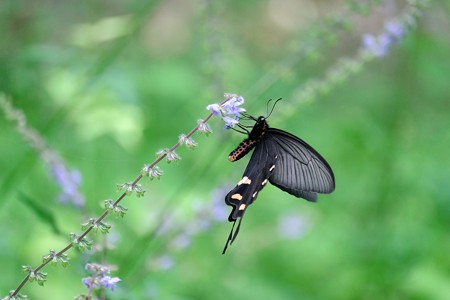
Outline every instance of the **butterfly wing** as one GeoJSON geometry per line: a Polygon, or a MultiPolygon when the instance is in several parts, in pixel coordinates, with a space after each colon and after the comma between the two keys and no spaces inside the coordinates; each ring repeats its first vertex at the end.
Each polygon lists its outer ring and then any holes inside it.
{"type": "Polygon", "coordinates": [[[225,200],[226,204],[233,207],[233,209],[228,219],[230,222],[234,222],[229,236],[223,252],[224,254],[229,244],[230,245],[234,241],[239,231],[241,221],[244,214],[249,205],[253,203],[256,199],[258,194],[266,185],[275,168],[276,156],[271,154],[274,152],[269,152],[265,144],[261,143],[257,145],[245,170],[243,176],[234,189],[233,189],[226,195],[225,200]],[[238,219],[239,221],[238,226],[234,232],[233,232],[235,224],[238,219]]]}
{"type": "Polygon", "coordinates": [[[276,167],[269,179],[270,183],[295,196],[303,198],[309,201],[317,201],[317,193],[330,193],[334,191],[335,187],[335,182],[334,175],[329,165],[323,157],[315,150],[305,142],[299,138],[287,132],[273,128],[269,128],[262,142],[272,155],[277,155],[276,167]]]}

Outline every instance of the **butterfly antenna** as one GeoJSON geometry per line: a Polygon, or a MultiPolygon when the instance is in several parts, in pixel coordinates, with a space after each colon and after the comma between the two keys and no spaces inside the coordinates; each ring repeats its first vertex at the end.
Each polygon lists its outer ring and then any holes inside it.
{"type": "MultiPolygon", "coordinates": [[[[266,115],[266,119],[270,117],[270,116],[274,110],[275,107],[278,102],[282,100],[282,98],[280,98],[276,100],[267,116],[266,115]]],[[[270,99],[267,104],[267,109],[268,111],[268,106],[270,102],[273,99],[270,99]]]]}

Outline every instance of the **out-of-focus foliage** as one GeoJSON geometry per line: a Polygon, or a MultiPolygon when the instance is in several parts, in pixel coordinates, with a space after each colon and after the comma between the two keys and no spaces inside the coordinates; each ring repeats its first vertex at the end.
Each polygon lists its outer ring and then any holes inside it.
{"type": "Polygon", "coordinates": [[[80,224],[102,213],[104,200],[117,198],[116,184],[132,181],[160,149],[169,148],[207,114],[206,105],[220,101],[225,91],[245,96],[247,110],[254,116],[266,114],[267,99],[283,98],[269,119],[271,125],[294,133],[309,142],[329,161],[336,175],[336,192],[321,196],[316,204],[301,200],[268,186],[246,213],[239,237],[224,256],[220,254],[230,229],[223,198],[240,178],[247,160],[230,164],[226,156],[244,138],[236,132],[224,131],[220,119],[210,121],[214,134],[193,136],[199,147],[176,149],[182,160],[159,165],[165,174],[158,180],[141,180],[145,196],[126,198],[121,204],[129,210],[123,218],[109,217],[110,233],[105,237],[99,233],[88,236],[95,241],[91,252],[69,251],[70,265],[66,268],[46,266],[47,280],[43,288],[31,282],[20,291],[33,299],[68,299],[87,292],[81,280],[88,276],[83,266],[88,262],[109,264],[113,276],[121,279],[114,292],[107,291],[109,299],[450,299],[450,161],[448,152],[450,148],[450,5],[445,1],[408,1],[419,4],[415,23],[384,56],[356,62],[364,35],[380,36],[387,20],[397,20],[408,7],[407,1],[312,1],[308,0],[234,1],[38,1],[8,0],[0,1],[0,92],[25,116],[29,136],[0,110],[0,197],[0,263],[3,275],[0,284],[0,296],[5,296],[22,281],[21,265],[37,266],[50,249],[62,249],[69,241],[69,232],[80,232],[80,224]],[[60,197],[78,188],[86,205],[70,205],[60,197]],[[335,75],[342,59],[355,63],[348,73],[335,75]]]}

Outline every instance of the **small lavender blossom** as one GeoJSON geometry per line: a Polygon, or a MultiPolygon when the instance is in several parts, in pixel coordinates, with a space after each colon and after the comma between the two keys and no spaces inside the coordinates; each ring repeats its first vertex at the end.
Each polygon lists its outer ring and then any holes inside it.
{"type": "Polygon", "coordinates": [[[9,120],[15,123],[16,129],[23,139],[30,144],[32,148],[38,152],[41,158],[56,182],[62,190],[58,198],[61,203],[72,203],[79,208],[83,207],[85,200],[79,189],[81,181],[81,173],[77,170],[70,170],[59,156],[57,152],[50,148],[48,146],[45,140],[38,131],[27,125],[27,120],[25,114],[20,110],[14,107],[11,101],[4,95],[0,93],[0,109],[2,109],[9,120]]]}
{"type": "Polygon", "coordinates": [[[157,151],[156,155],[158,158],[164,156],[166,156],[167,162],[169,163],[173,161],[181,160],[181,158],[175,151],[165,148],[167,149],[164,149],[157,151]]]}
{"type": "Polygon", "coordinates": [[[95,263],[87,263],[84,268],[92,274],[92,275],[88,277],[82,278],[82,282],[88,289],[90,295],[94,289],[111,289],[113,292],[117,283],[121,281],[121,279],[117,277],[112,277],[109,275],[110,271],[110,267],[95,263]]]}
{"type": "Polygon", "coordinates": [[[239,95],[230,93],[225,93],[224,96],[225,99],[228,99],[228,102],[233,102],[234,104],[235,105],[239,106],[243,104],[245,102],[243,97],[239,95]]]}
{"type": "Polygon", "coordinates": [[[96,263],[88,263],[85,265],[85,269],[90,272],[94,274],[102,274],[100,275],[109,274],[110,272],[110,268],[107,266],[96,263]]]}
{"type": "Polygon", "coordinates": [[[203,133],[207,135],[211,133],[212,133],[212,131],[209,125],[210,124],[205,123],[204,120],[200,119],[198,120],[197,121],[198,127],[198,131],[199,133],[203,133]]]}
{"type": "Polygon", "coordinates": [[[386,55],[387,55],[390,46],[390,42],[386,35],[381,35],[378,37],[376,37],[372,35],[367,34],[363,36],[363,47],[368,51],[374,55],[378,57],[382,57],[386,55]]]}
{"type": "Polygon", "coordinates": [[[148,176],[151,180],[156,179],[161,179],[159,178],[163,175],[163,171],[157,166],[153,166],[152,168],[150,164],[146,164],[142,170],[141,173],[143,176],[148,176]]]}
{"type": "Polygon", "coordinates": [[[241,113],[246,111],[244,108],[238,107],[244,103],[244,98],[241,96],[235,95],[225,94],[225,97],[230,99],[228,101],[223,104],[224,109],[227,115],[233,115],[239,118],[241,113]]]}
{"type": "Polygon", "coordinates": [[[100,278],[99,282],[104,288],[111,289],[111,291],[114,291],[115,288],[117,283],[121,281],[121,279],[117,277],[103,276],[105,277],[100,278]]]}
{"type": "Polygon", "coordinates": [[[173,161],[181,160],[181,158],[175,151],[171,151],[169,152],[168,152],[166,157],[168,162],[169,163],[173,161]]]}
{"type": "Polygon", "coordinates": [[[405,32],[405,28],[404,27],[401,23],[393,21],[387,21],[385,24],[385,29],[386,31],[393,40],[396,41],[400,39],[404,36],[405,32]]]}
{"type": "Polygon", "coordinates": [[[382,57],[388,54],[389,50],[394,43],[396,43],[404,36],[405,30],[404,26],[401,23],[392,21],[386,22],[384,27],[385,31],[378,36],[374,36],[369,34],[364,34],[362,43],[365,50],[377,57],[382,57]]]}
{"type": "Polygon", "coordinates": [[[245,109],[240,107],[244,102],[244,97],[234,94],[225,94],[225,101],[221,104],[211,104],[207,106],[207,109],[211,111],[214,115],[218,116],[220,115],[225,122],[225,128],[228,129],[232,128],[238,123],[241,113],[246,111],[245,109]]]}
{"type": "Polygon", "coordinates": [[[98,283],[96,282],[95,278],[91,277],[85,277],[87,278],[82,278],[82,282],[89,290],[93,290],[93,289],[98,287],[98,283]]]}
{"type": "Polygon", "coordinates": [[[187,137],[185,134],[181,134],[180,136],[179,134],[179,142],[180,144],[184,144],[190,149],[192,149],[199,145],[198,144],[198,143],[194,141],[191,137],[187,137]]]}
{"type": "Polygon", "coordinates": [[[212,115],[218,116],[222,114],[222,109],[220,105],[218,104],[211,104],[207,106],[206,109],[211,111],[214,114],[212,115]]]}
{"type": "Polygon", "coordinates": [[[49,163],[51,167],[51,171],[53,176],[60,187],[61,187],[62,191],[58,198],[60,202],[65,203],[72,202],[75,206],[80,207],[84,207],[84,197],[80,194],[79,190],[79,186],[81,182],[81,175],[78,170],[74,170],[70,171],[58,158],[54,157],[49,163]]]}
{"type": "Polygon", "coordinates": [[[239,123],[238,119],[226,116],[223,119],[225,123],[224,128],[226,129],[230,129],[234,127],[235,125],[239,123]]]}

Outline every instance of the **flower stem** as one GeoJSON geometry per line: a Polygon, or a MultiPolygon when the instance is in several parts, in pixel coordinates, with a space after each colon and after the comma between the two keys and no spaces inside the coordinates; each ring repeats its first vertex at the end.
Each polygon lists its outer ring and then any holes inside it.
{"type": "MultiPolygon", "coordinates": [[[[106,209],[100,217],[84,231],[81,235],[77,237],[77,242],[81,241],[94,227],[95,225],[99,223],[109,215],[110,210],[106,209]]],[[[30,279],[30,274],[28,274],[17,287],[11,295],[16,297],[19,292],[30,279]]],[[[72,248],[74,244],[74,241],[71,242],[59,251],[55,256],[60,256],[72,248]]],[[[150,167],[153,167],[159,163],[163,158],[167,156],[167,152],[154,160],[150,165],[150,167]]],[[[32,271],[37,272],[46,266],[51,260],[46,260],[41,264],[32,271]]],[[[123,192],[117,199],[114,203],[114,207],[120,203],[125,197],[127,193],[123,192]]],[[[187,138],[191,137],[199,128],[200,124],[197,124],[186,136],[187,138]]],[[[131,184],[132,188],[142,179],[143,175],[138,175],[131,184]]],[[[170,148],[168,152],[171,152],[178,148],[182,143],[178,142],[170,148]]],[[[210,120],[213,115],[211,112],[201,123],[206,123],[210,120]]],[[[228,96],[228,98],[222,101],[220,105],[224,104],[232,98],[228,96]]]]}

